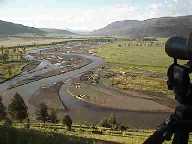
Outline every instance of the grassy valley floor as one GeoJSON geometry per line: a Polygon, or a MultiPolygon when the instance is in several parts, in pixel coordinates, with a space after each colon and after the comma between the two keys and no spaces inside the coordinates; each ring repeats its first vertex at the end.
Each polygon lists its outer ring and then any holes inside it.
{"type": "Polygon", "coordinates": [[[108,79],[104,79],[104,83],[109,85],[113,84],[118,87],[125,90],[127,89],[142,90],[142,91],[160,93],[163,95],[172,95],[172,93],[167,90],[166,81],[166,73],[167,69],[172,62],[171,58],[166,55],[164,48],[165,40],[161,40],[152,42],[138,41],[121,41],[101,47],[96,50],[97,55],[101,57],[105,60],[106,64],[106,70],[103,71],[110,71],[114,76],[108,79]]]}

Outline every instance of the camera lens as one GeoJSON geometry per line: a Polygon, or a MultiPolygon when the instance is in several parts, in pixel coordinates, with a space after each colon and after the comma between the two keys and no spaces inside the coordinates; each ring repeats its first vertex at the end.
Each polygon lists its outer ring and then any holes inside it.
{"type": "Polygon", "coordinates": [[[178,37],[173,37],[171,38],[167,41],[165,46],[165,50],[168,55],[168,56],[172,57],[176,59],[187,60],[192,60],[192,51],[191,42],[190,38],[188,41],[186,38],[178,37]]]}

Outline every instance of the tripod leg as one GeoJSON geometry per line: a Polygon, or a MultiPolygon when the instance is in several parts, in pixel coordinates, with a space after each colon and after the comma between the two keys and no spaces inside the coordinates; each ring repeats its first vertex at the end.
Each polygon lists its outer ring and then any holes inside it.
{"type": "Polygon", "coordinates": [[[179,130],[176,130],[172,144],[188,144],[189,136],[189,132],[183,130],[177,129],[179,130]]]}

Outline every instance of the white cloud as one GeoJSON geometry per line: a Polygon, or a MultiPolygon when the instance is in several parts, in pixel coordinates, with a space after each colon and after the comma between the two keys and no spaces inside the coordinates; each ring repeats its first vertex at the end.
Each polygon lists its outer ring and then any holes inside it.
{"type": "Polygon", "coordinates": [[[191,15],[192,13],[192,8],[191,10],[192,5],[192,1],[190,0],[184,0],[186,1],[180,0],[162,0],[164,1],[155,2],[148,7],[151,9],[151,15],[149,15],[153,17],[170,16],[174,16],[187,15],[191,15]]]}
{"type": "Polygon", "coordinates": [[[90,9],[67,8],[63,9],[59,8],[55,9],[40,9],[33,11],[33,10],[28,8],[28,9],[23,8],[23,9],[12,8],[10,9],[6,9],[6,11],[1,11],[0,16],[2,19],[11,21],[16,22],[23,23],[27,25],[39,27],[50,27],[65,28],[67,27],[75,29],[94,29],[102,27],[107,24],[117,20],[131,19],[135,19],[138,17],[133,17],[133,16],[136,11],[135,7],[130,6],[118,5],[113,5],[115,6],[110,6],[102,8],[90,9]],[[14,12],[14,15],[11,14],[14,12]]]}

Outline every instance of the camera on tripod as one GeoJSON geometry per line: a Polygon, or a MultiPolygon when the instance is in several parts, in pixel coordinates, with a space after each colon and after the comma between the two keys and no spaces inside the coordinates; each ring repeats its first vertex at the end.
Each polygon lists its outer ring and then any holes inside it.
{"type": "Polygon", "coordinates": [[[187,40],[187,38],[179,37],[173,37],[169,39],[166,43],[165,48],[166,53],[175,60],[174,61],[170,66],[167,73],[168,79],[167,83],[168,87],[168,89],[173,91],[175,94],[176,105],[175,112],[162,124],[160,128],[155,131],[144,143],[145,144],[161,144],[166,140],[172,140],[172,136],[174,135],[173,142],[171,143],[176,144],[188,144],[189,137],[189,133],[192,132],[192,84],[190,78],[190,73],[192,73],[192,32],[187,40]],[[178,60],[187,60],[187,64],[178,64],[178,60]]]}
{"type": "Polygon", "coordinates": [[[167,73],[168,79],[167,83],[168,87],[169,90],[173,90],[175,94],[175,98],[177,102],[177,104],[181,104],[190,106],[191,105],[192,107],[192,89],[189,75],[192,71],[192,34],[191,34],[188,39],[181,37],[173,37],[169,39],[166,43],[165,48],[166,53],[171,57],[174,58],[174,62],[169,68],[167,73]],[[180,60],[187,60],[189,61],[185,64],[181,65],[177,63],[178,58],[180,60]]]}

